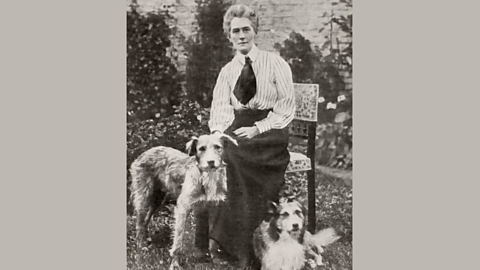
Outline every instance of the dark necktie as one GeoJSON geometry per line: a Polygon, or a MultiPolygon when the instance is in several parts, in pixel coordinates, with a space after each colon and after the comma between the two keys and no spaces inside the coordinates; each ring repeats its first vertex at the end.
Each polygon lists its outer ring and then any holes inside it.
{"type": "Polygon", "coordinates": [[[234,94],[237,99],[243,104],[247,104],[253,97],[256,93],[256,78],[251,65],[251,61],[249,57],[245,57],[245,64],[238,79],[234,89],[234,94]]]}

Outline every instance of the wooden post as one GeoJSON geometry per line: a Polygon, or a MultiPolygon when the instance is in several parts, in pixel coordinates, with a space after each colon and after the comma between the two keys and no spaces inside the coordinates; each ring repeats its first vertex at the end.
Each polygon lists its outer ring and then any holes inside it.
{"type": "Polygon", "coordinates": [[[316,222],[316,195],[315,190],[316,192],[315,181],[315,148],[316,126],[316,122],[312,123],[309,123],[308,128],[307,152],[307,156],[311,159],[311,167],[312,169],[307,172],[307,179],[308,183],[307,187],[308,191],[308,229],[312,234],[315,232],[316,222]]]}

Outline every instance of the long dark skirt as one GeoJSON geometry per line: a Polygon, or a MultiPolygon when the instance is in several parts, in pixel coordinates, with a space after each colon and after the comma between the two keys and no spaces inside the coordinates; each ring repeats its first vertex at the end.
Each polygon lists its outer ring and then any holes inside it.
{"type": "Polygon", "coordinates": [[[247,110],[240,112],[236,112],[234,123],[224,132],[237,140],[238,147],[230,145],[226,148],[227,180],[228,193],[227,202],[220,210],[211,224],[210,237],[216,240],[225,251],[241,260],[252,262],[254,258],[252,240],[254,231],[265,217],[269,200],[278,202],[280,189],[284,182],[284,176],[290,157],[288,150],[288,129],[274,129],[258,135],[250,139],[234,136],[233,131],[241,127],[252,127],[255,122],[265,118],[270,110],[247,110]]]}

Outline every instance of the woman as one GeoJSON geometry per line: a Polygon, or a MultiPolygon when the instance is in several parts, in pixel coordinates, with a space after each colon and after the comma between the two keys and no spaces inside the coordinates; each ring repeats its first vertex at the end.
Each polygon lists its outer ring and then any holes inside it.
{"type": "Polygon", "coordinates": [[[252,9],[244,5],[233,5],[225,13],[223,28],[236,50],[236,55],[220,72],[214,89],[209,126],[212,133],[222,132],[236,138],[239,147],[230,146],[226,150],[228,197],[225,207],[221,209],[213,223],[209,236],[217,241],[223,250],[237,258],[240,267],[250,266],[254,259],[252,242],[253,232],[265,216],[267,200],[278,201],[279,192],[284,180],[285,171],[289,161],[287,125],[291,122],[294,116],[295,104],[292,75],[289,65],[280,56],[258,49],[254,43],[258,28],[258,17],[252,9]]]}

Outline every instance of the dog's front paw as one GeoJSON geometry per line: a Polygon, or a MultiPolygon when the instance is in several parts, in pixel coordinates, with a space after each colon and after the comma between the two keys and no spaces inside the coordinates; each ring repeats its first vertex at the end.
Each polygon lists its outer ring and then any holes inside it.
{"type": "Polygon", "coordinates": [[[313,259],[309,259],[307,260],[307,264],[308,268],[306,269],[315,269],[317,265],[315,261],[313,259]]]}
{"type": "Polygon", "coordinates": [[[314,256],[308,259],[307,258],[306,264],[306,268],[304,269],[317,269],[321,266],[324,265],[322,260],[322,256],[320,255],[316,255],[318,256],[314,256]]]}
{"type": "Polygon", "coordinates": [[[320,255],[318,255],[315,262],[317,266],[319,266],[323,265],[322,256],[320,255]]]}

